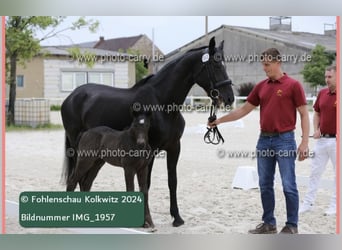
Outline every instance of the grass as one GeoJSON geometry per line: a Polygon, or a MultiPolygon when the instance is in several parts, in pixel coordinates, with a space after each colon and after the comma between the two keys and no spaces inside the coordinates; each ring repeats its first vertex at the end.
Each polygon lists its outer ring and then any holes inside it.
{"type": "Polygon", "coordinates": [[[7,131],[5,132],[11,132],[16,131],[14,132],[21,131],[34,131],[51,130],[56,130],[63,129],[63,126],[58,124],[53,124],[49,123],[49,124],[40,125],[36,127],[32,127],[27,125],[14,125],[6,126],[5,130],[7,131]]]}

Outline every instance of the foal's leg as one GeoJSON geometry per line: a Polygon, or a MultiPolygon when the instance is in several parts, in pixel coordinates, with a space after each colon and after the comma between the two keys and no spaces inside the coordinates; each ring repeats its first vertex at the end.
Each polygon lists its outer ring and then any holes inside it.
{"type": "Polygon", "coordinates": [[[154,161],[155,157],[153,157],[155,156],[151,157],[150,161],[147,167],[147,184],[148,190],[150,189],[151,181],[151,175],[154,161]]]}
{"type": "Polygon", "coordinates": [[[174,216],[173,226],[177,227],[184,224],[184,220],[180,217],[177,202],[177,173],[176,169],[180,151],[180,141],[177,142],[172,145],[167,151],[167,159],[168,179],[168,183],[170,194],[170,213],[173,218],[174,216]]]}
{"type": "Polygon", "coordinates": [[[94,180],[96,177],[99,171],[105,163],[105,161],[101,159],[99,159],[95,161],[93,165],[83,177],[79,182],[80,187],[80,191],[90,191],[92,185],[94,180]]]}
{"type": "Polygon", "coordinates": [[[67,182],[67,186],[66,191],[70,192],[75,190],[77,185],[77,181],[73,178],[74,174],[70,174],[72,175],[68,178],[67,182]]]}
{"type": "Polygon", "coordinates": [[[153,228],[155,227],[151,217],[149,208],[148,199],[148,193],[147,180],[148,170],[148,166],[144,166],[140,171],[138,171],[137,175],[140,191],[143,192],[144,196],[145,208],[145,220],[144,227],[149,227],[153,228]]]}
{"type": "Polygon", "coordinates": [[[73,172],[70,176],[67,181],[67,191],[74,191],[76,187],[78,182],[82,179],[85,174],[93,165],[95,161],[93,158],[83,157],[79,157],[77,160],[76,166],[73,172]]]}
{"type": "Polygon", "coordinates": [[[67,191],[74,191],[76,188],[78,181],[83,177],[84,173],[88,171],[88,168],[87,168],[90,164],[89,159],[88,159],[85,157],[79,157],[77,160],[75,169],[69,177],[67,181],[67,191]]]}
{"type": "Polygon", "coordinates": [[[131,167],[126,165],[123,165],[125,177],[126,189],[127,192],[133,192],[134,190],[134,179],[135,171],[133,171],[131,167]]]}

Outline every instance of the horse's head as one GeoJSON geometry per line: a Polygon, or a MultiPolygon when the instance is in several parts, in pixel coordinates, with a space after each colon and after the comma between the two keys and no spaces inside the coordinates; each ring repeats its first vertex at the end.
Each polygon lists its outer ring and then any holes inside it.
{"type": "Polygon", "coordinates": [[[218,105],[223,102],[226,105],[231,105],[234,101],[234,95],[232,87],[232,83],[227,74],[224,61],[224,55],[223,51],[224,41],[222,41],[219,47],[215,48],[215,39],[214,37],[210,40],[208,48],[203,49],[199,51],[200,57],[195,65],[194,76],[194,81],[203,88],[211,99],[218,105]]]}
{"type": "Polygon", "coordinates": [[[151,112],[136,111],[132,110],[133,120],[130,129],[132,135],[136,141],[136,144],[140,147],[145,149],[148,144],[148,134],[150,126],[151,120],[151,112]]]}

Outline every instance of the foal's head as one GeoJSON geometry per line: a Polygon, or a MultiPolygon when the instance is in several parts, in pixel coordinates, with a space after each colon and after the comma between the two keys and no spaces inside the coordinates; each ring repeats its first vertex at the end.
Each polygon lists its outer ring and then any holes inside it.
{"type": "Polygon", "coordinates": [[[151,118],[151,113],[149,112],[136,112],[132,111],[133,119],[130,129],[130,132],[133,137],[136,141],[136,144],[140,147],[146,147],[147,144],[148,146],[148,134],[150,126],[151,118]]]}

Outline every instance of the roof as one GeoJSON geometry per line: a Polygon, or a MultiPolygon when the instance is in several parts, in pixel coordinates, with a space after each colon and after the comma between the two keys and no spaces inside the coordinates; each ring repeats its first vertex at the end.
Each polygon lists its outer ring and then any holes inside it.
{"type": "Polygon", "coordinates": [[[115,38],[106,40],[102,39],[95,44],[94,47],[100,49],[109,50],[113,51],[126,50],[132,47],[137,41],[143,37],[143,35],[137,35],[139,36],[125,37],[115,38]]]}
{"type": "MultiPolygon", "coordinates": [[[[264,29],[244,27],[236,26],[223,25],[208,33],[209,37],[213,33],[214,33],[222,29],[239,32],[243,32],[250,35],[261,37],[268,39],[282,42],[288,45],[296,46],[304,49],[309,50],[313,49],[317,44],[321,44],[325,47],[327,51],[336,52],[336,37],[332,36],[312,33],[304,32],[283,31],[275,30],[264,29]]],[[[172,56],[191,44],[199,41],[205,38],[204,35],[167,54],[166,57],[172,56]]]]}
{"type": "Polygon", "coordinates": [[[97,41],[90,41],[92,42],[87,42],[76,44],[75,46],[82,48],[92,48],[99,42],[97,41]]]}
{"type": "MultiPolygon", "coordinates": [[[[60,55],[69,56],[70,54],[68,50],[68,49],[77,47],[79,46],[43,46],[41,50],[42,53],[47,53],[53,55],[57,55],[62,56],[60,55]]],[[[129,56],[128,54],[124,53],[120,53],[116,51],[112,51],[94,48],[85,48],[79,47],[81,53],[88,52],[89,52],[98,56],[115,56],[120,55],[129,56]]]]}
{"type": "Polygon", "coordinates": [[[224,25],[220,27],[227,29],[237,30],[255,35],[262,36],[269,39],[276,40],[289,44],[291,44],[308,49],[312,49],[318,44],[322,45],[329,51],[336,51],[336,37],[320,34],[304,32],[285,31],[273,30],[253,28],[233,26],[224,25]]]}

